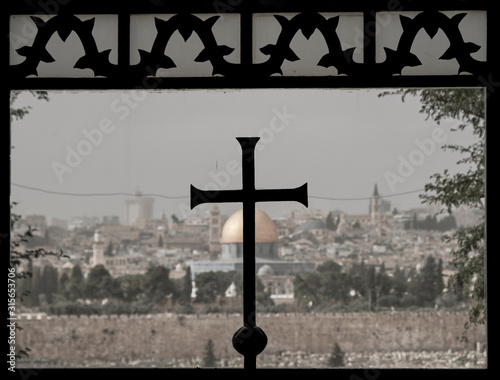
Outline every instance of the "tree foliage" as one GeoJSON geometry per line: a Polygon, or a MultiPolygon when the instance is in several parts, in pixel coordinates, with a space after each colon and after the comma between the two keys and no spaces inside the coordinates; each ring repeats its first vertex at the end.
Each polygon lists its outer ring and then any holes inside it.
{"type": "Polygon", "coordinates": [[[339,219],[338,215],[336,216],[331,212],[329,212],[326,219],[326,228],[329,230],[336,231],[339,223],[339,219]]]}
{"type": "Polygon", "coordinates": [[[414,278],[412,293],[416,296],[418,306],[434,306],[435,299],[441,294],[444,287],[442,277],[442,262],[440,261],[441,264],[437,263],[433,256],[427,256],[425,263],[421,269],[419,276],[414,278]]]}
{"type": "Polygon", "coordinates": [[[151,302],[158,305],[165,305],[171,297],[175,301],[178,297],[178,292],[174,284],[169,277],[169,269],[163,266],[153,266],[148,268],[148,269],[144,276],[143,284],[144,294],[147,299],[151,302]]]}
{"type": "Polygon", "coordinates": [[[143,280],[144,276],[135,274],[128,274],[120,276],[116,279],[118,286],[120,289],[119,299],[125,302],[129,302],[129,303],[140,300],[144,293],[143,284],[143,280]]]}
{"type": "Polygon", "coordinates": [[[191,303],[192,285],[191,274],[191,270],[190,265],[186,267],[185,275],[183,280],[183,284],[180,297],[180,303],[184,305],[187,305],[191,303]]]}
{"type": "Polygon", "coordinates": [[[328,360],[328,366],[336,368],[340,367],[344,367],[345,366],[344,362],[344,358],[345,354],[337,343],[336,342],[333,350],[328,360]]]}
{"type": "Polygon", "coordinates": [[[115,279],[110,274],[106,268],[102,265],[96,265],[88,273],[83,289],[83,294],[86,299],[100,301],[108,298],[112,296],[119,296],[119,292],[120,288],[115,279]]]}
{"type": "MultiPolygon", "coordinates": [[[[27,230],[21,233],[14,233],[16,224],[22,216],[14,213],[14,209],[18,202],[11,202],[10,225],[11,234],[10,245],[10,262],[11,266],[16,267],[16,274],[17,278],[22,279],[33,276],[31,271],[26,269],[28,263],[37,258],[51,255],[60,257],[64,256],[62,251],[58,252],[47,251],[46,249],[40,248],[26,249],[30,242],[34,237],[33,233],[37,230],[29,225],[27,230]]],[[[10,111],[11,121],[21,119],[28,114],[31,107],[27,106],[15,107],[15,103],[21,92],[12,91],[10,95],[10,111]]],[[[30,91],[31,94],[38,99],[49,100],[47,91],[30,91]]]]}
{"type": "Polygon", "coordinates": [[[226,272],[222,271],[211,271],[197,274],[195,280],[197,289],[195,302],[210,303],[216,301],[217,297],[224,297],[226,291],[233,281],[239,291],[238,293],[241,293],[241,287],[238,286],[242,283],[242,277],[241,273],[234,271],[230,271],[226,272]]]}
{"type": "Polygon", "coordinates": [[[442,260],[436,262],[433,256],[429,256],[419,272],[414,270],[407,273],[400,268],[396,267],[392,276],[387,275],[383,262],[377,271],[374,265],[366,265],[363,261],[356,263],[346,272],[336,262],[328,261],[318,267],[317,272],[299,273],[294,280],[294,292],[299,306],[308,309],[314,308],[320,310],[333,305],[348,306],[362,300],[362,310],[378,310],[385,307],[413,306],[424,307],[434,306],[444,287],[442,275],[442,260]]]}
{"type": "MultiPolygon", "coordinates": [[[[10,95],[10,104],[11,108],[10,113],[11,117],[11,121],[15,120],[19,120],[28,114],[31,108],[30,106],[14,107],[16,101],[21,93],[22,92],[16,91],[12,91],[10,95]]],[[[48,101],[49,99],[47,91],[29,91],[29,93],[39,100],[43,100],[48,101]]]]}
{"type": "Polygon", "coordinates": [[[217,359],[214,352],[214,345],[213,341],[209,338],[205,347],[203,362],[203,367],[215,367],[217,359]]]}
{"type": "MultiPolygon", "coordinates": [[[[448,170],[432,175],[429,183],[425,185],[425,194],[421,195],[423,201],[430,204],[438,204],[443,206],[442,212],[452,214],[455,209],[461,206],[485,212],[485,179],[486,171],[485,148],[485,98],[483,89],[458,89],[420,90],[407,89],[394,92],[382,93],[382,97],[388,94],[401,94],[403,102],[407,96],[419,97],[421,104],[420,112],[439,124],[445,120],[457,120],[457,125],[452,131],[459,132],[470,128],[475,140],[468,145],[450,144],[443,146],[444,150],[461,153],[461,158],[456,164],[464,170],[453,174],[448,170]]],[[[478,224],[463,228],[453,233],[444,235],[443,239],[447,242],[457,241],[458,246],[451,251],[452,259],[452,265],[456,268],[457,272],[449,278],[448,284],[450,288],[463,290],[473,303],[469,311],[469,321],[465,326],[466,330],[470,323],[478,324],[484,324],[486,319],[485,278],[485,221],[484,216],[478,224]]]]}
{"type": "MultiPolygon", "coordinates": [[[[16,269],[16,279],[25,286],[20,298],[23,301],[25,296],[29,296],[30,303],[38,304],[38,300],[34,300],[33,294],[30,295],[31,290],[39,294],[39,290],[35,287],[32,281],[25,281],[32,277],[32,260],[46,256],[68,257],[61,251],[57,252],[49,251],[43,248],[35,247],[29,248],[30,240],[34,238],[33,232],[37,230],[29,225],[27,230],[21,233],[14,232],[17,221],[22,217],[14,212],[14,208],[18,202],[11,202],[10,207],[10,228],[11,232],[10,243],[10,265],[16,269]]],[[[10,95],[10,116],[11,122],[15,120],[20,120],[29,113],[30,106],[15,107],[15,103],[20,93],[13,90],[10,95]]],[[[49,100],[47,91],[30,91],[30,94],[38,99],[49,100]]],[[[24,349],[20,348],[16,357],[20,358],[22,354],[28,356],[29,347],[24,349]]],[[[21,326],[17,323],[16,328],[21,329],[21,326]]]]}

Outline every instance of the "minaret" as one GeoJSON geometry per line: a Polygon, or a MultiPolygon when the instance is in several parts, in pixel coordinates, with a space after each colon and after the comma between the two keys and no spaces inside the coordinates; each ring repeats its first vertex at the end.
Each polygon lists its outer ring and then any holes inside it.
{"type": "Polygon", "coordinates": [[[380,220],[380,213],[381,197],[379,194],[377,184],[375,184],[373,194],[371,198],[371,211],[370,209],[372,222],[375,225],[379,224],[380,220]]]}
{"type": "Polygon", "coordinates": [[[104,242],[101,231],[97,229],[94,234],[94,243],[92,247],[93,251],[92,266],[95,266],[100,264],[104,265],[104,242]]]}
{"type": "Polygon", "coordinates": [[[214,204],[210,212],[209,231],[209,250],[210,254],[215,255],[220,254],[221,250],[220,240],[221,232],[221,223],[220,210],[217,204],[214,204]]]}

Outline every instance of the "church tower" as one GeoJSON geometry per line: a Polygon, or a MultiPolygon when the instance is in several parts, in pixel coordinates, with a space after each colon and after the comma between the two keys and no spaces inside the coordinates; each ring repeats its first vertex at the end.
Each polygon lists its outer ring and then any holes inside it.
{"type": "Polygon", "coordinates": [[[376,185],[375,183],[374,190],[374,191],[370,201],[371,210],[370,210],[372,222],[375,225],[379,224],[381,219],[381,197],[378,191],[377,183],[376,185]]]}
{"type": "Polygon", "coordinates": [[[100,264],[104,265],[104,250],[105,250],[103,237],[101,232],[98,228],[94,234],[94,243],[92,247],[93,249],[92,266],[95,266],[100,264]]]}
{"type": "Polygon", "coordinates": [[[209,231],[209,251],[211,255],[219,255],[221,251],[220,239],[221,233],[221,219],[220,210],[217,204],[214,204],[210,212],[209,231]]]}

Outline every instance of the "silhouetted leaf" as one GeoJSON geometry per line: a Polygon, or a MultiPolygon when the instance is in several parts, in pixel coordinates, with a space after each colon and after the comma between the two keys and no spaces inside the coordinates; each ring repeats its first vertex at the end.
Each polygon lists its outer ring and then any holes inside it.
{"type": "Polygon", "coordinates": [[[435,24],[429,24],[431,25],[426,25],[425,24],[424,29],[427,33],[431,39],[435,36],[439,28],[439,25],[435,24]]]}
{"type": "Polygon", "coordinates": [[[431,11],[433,12],[428,12],[426,13],[425,24],[423,25],[424,29],[431,39],[435,36],[440,26],[440,17],[442,16],[439,12],[431,11]]]}
{"type": "Polygon", "coordinates": [[[290,47],[287,47],[285,51],[284,58],[292,62],[296,61],[300,59],[290,47]]]}
{"type": "Polygon", "coordinates": [[[305,25],[301,27],[301,31],[306,39],[309,40],[309,39],[313,33],[315,31],[316,27],[314,24],[310,23],[306,23],[305,25]]]}
{"type": "Polygon", "coordinates": [[[221,16],[212,16],[204,21],[204,24],[208,26],[211,29],[215,23],[219,18],[221,16]]]}
{"type": "Polygon", "coordinates": [[[90,63],[89,59],[87,55],[85,55],[80,58],[79,58],[73,67],[75,68],[82,69],[86,69],[90,67],[90,63]]]}
{"type": "Polygon", "coordinates": [[[46,24],[47,23],[40,18],[35,16],[30,16],[30,17],[37,27],[38,29],[43,28],[46,24]]]}
{"type": "Polygon", "coordinates": [[[168,22],[157,17],[154,18],[155,26],[158,32],[160,32],[165,29],[167,23],[168,22]]]}
{"type": "Polygon", "coordinates": [[[176,67],[176,66],[172,59],[169,57],[165,55],[164,55],[160,58],[159,63],[159,67],[162,68],[166,69],[176,67]]]}
{"type": "Polygon", "coordinates": [[[54,62],[54,59],[47,50],[48,49],[43,48],[39,49],[36,49],[30,46],[23,46],[23,47],[16,50],[16,52],[24,57],[29,57],[34,56],[42,61],[47,63],[54,62]]]}
{"type": "Polygon", "coordinates": [[[333,17],[332,17],[327,20],[327,24],[329,29],[336,30],[337,27],[339,22],[339,16],[335,16],[333,17]]]}
{"type": "Polygon", "coordinates": [[[209,60],[213,57],[218,56],[225,56],[231,54],[234,50],[234,48],[229,47],[225,45],[220,45],[213,48],[204,48],[200,53],[195,59],[195,62],[204,62],[209,60]]]}
{"type": "Polygon", "coordinates": [[[205,62],[209,60],[210,58],[210,54],[207,48],[204,48],[195,59],[194,61],[197,62],[205,62]]]}
{"type": "Polygon", "coordinates": [[[353,62],[353,56],[355,49],[356,48],[350,48],[343,51],[343,52],[347,62],[349,62],[347,63],[353,62]]]}
{"type": "Polygon", "coordinates": [[[183,38],[185,42],[187,41],[192,34],[193,30],[192,26],[187,24],[185,24],[178,29],[179,32],[183,38]]]}
{"type": "Polygon", "coordinates": [[[91,19],[86,20],[82,22],[83,27],[87,33],[91,33],[93,29],[95,22],[95,18],[91,18],[91,19]]]}
{"type": "Polygon", "coordinates": [[[217,48],[218,53],[224,56],[231,54],[234,50],[234,48],[229,47],[225,45],[219,45],[217,48]]]}
{"type": "Polygon", "coordinates": [[[478,51],[481,47],[478,45],[474,43],[470,42],[464,44],[459,48],[452,44],[444,53],[439,59],[446,60],[448,60],[456,58],[458,53],[473,53],[478,51]]]}
{"type": "Polygon", "coordinates": [[[284,28],[288,25],[290,21],[285,17],[280,15],[274,15],[275,19],[279,22],[282,28],[284,28]]]}
{"type": "Polygon", "coordinates": [[[26,46],[16,49],[16,51],[19,55],[24,56],[26,57],[30,55],[31,51],[32,48],[29,46],[26,46]]]}
{"type": "Polygon", "coordinates": [[[413,20],[410,18],[406,16],[402,15],[399,16],[401,24],[403,31],[404,31],[409,29],[411,24],[413,20]]]}
{"type": "Polygon", "coordinates": [[[468,53],[472,53],[476,52],[481,48],[480,46],[476,44],[471,42],[467,42],[465,45],[466,49],[465,49],[468,53]]]}
{"type": "Polygon", "coordinates": [[[57,16],[52,19],[55,23],[56,31],[63,42],[65,42],[75,26],[80,24],[81,20],[74,16],[69,14],[64,13],[57,16]]]}
{"type": "Polygon", "coordinates": [[[454,59],[455,57],[455,50],[453,45],[449,45],[451,46],[438,58],[442,60],[447,60],[454,59]]]}
{"type": "Polygon", "coordinates": [[[454,15],[451,19],[452,22],[458,26],[458,25],[467,14],[465,13],[461,13],[454,15]]]}
{"type": "Polygon", "coordinates": [[[327,53],[321,58],[317,65],[320,66],[327,68],[334,65],[333,58],[330,53],[327,53]]]}
{"type": "Polygon", "coordinates": [[[261,48],[260,49],[261,52],[266,55],[271,55],[275,49],[276,47],[276,45],[270,44],[267,45],[261,48]]]}

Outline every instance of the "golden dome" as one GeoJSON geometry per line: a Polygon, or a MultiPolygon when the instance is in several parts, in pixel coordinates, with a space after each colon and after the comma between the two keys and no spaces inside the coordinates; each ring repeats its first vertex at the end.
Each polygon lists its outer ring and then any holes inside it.
{"type": "MultiPolygon", "coordinates": [[[[255,239],[256,243],[263,243],[278,242],[278,235],[276,227],[273,221],[267,214],[256,208],[255,211],[255,239]]],[[[221,243],[243,243],[243,210],[241,209],[230,216],[224,225],[222,232],[221,243]]]]}

